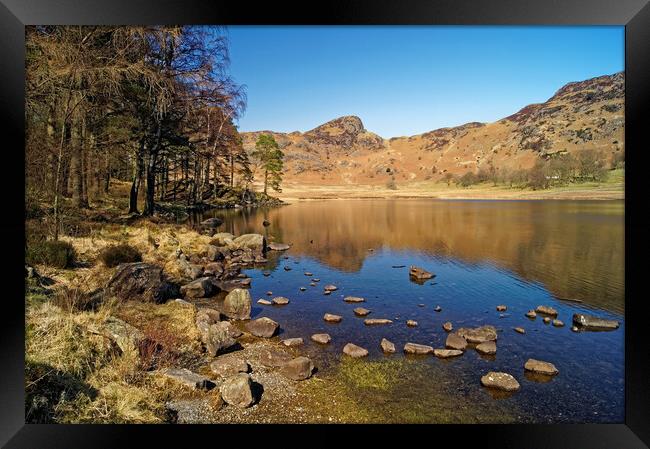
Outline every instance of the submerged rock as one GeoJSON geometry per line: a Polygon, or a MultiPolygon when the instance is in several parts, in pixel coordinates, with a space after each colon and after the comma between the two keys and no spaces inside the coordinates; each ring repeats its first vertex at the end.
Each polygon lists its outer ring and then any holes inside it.
{"type": "Polygon", "coordinates": [[[326,291],[334,291],[338,289],[338,287],[332,284],[329,284],[324,287],[325,292],[326,291]]]}
{"type": "Polygon", "coordinates": [[[449,349],[435,349],[434,351],[434,355],[439,358],[447,358],[459,356],[463,354],[463,350],[449,349]]]}
{"type": "Polygon", "coordinates": [[[618,321],[614,320],[604,319],[590,315],[577,313],[573,315],[573,324],[581,329],[588,330],[613,330],[617,329],[620,325],[618,321]]]}
{"type": "Polygon", "coordinates": [[[258,337],[267,338],[271,338],[276,332],[279,327],[278,323],[267,317],[264,317],[248,322],[245,326],[248,331],[253,335],[258,337]]]}
{"type": "Polygon", "coordinates": [[[220,387],[220,391],[223,399],[227,404],[242,408],[247,408],[253,404],[254,400],[251,384],[251,379],[249,375],[245,373],[240,373],[225,380],[220,387]]]}
{"type": "Polygon", "coordinates": [[[496,343],[493,341],[489,341],[487,342],[481,343],[476,346],[476,351],[484,355],[492,355],[496,354],[497,349],[496,347],[496,343]]]}
{"type": "Polygon", "coordinates": [[[384,338],[382,338],[380,345],[381,348],[384,353],[393,353],[397,350],[394,344],[388,340],[384,338]]]}
{"type": "Polygon", "coordinates": [[[488,372],[487,374],[481,377],[481,384],[486,387],[506,391],[516,391],[520,389],[520,385],[518,381],[511,375],[507,373],[499,372],[488,372]]]}
{"type": "Polygon", "coordinates": [[[341,316],[328,313],[325,313],[325,314],[323,318],[326,322],[337,323],[341,322],[342,321],[342,317],[341,316]]]}
{"type": "Polygon", "coordinates": [[[420,355],[429,354],[434,354],[434,348],[430,346],[426,345],[419,344],[413,343],[406,343],[404,347],[404,352],[408,354],[416,354],[420,355]]]}
{"type": "Polygon", "coordinates": [[[364,357],[368,355],[368,351],[365,349],[361,347],[351,343],[349,343],[345,345],[343,349],[343,353],[351,357],[355,358],[359,358],[364,357]]]}
{"type": "Polygon", "coordinates": [[[308,379],[312,374],[314,367],[313,362],[307,357],[302,356],[293,359],[287,362],[281,367],[280,372],[281,374],[290,379],[297,381],[308,379]]]}
{"type": "Polygon", "coordinates": [[[458,350],[465,350],[467,346],[467,341],[461,336],[455,333],[450,333],[447,337],[445,344],[446,348],[458,350]]]}
{"type": "Polygon", "coordinates": [[[303,338],[298,337],[296,338],[289,338],[281,341],[285,346],[292,347],[299,346],[303,344],[303,338]]]}
{"type": "Polygon", "coordinates": [[[562,327],[564,326],[564,322],[558,319],[554,319],[553,321],[552,319],[552,325],[556,327],[562,327]]]}
{"type": "Polygon", "coordinates": [[[224,300],[223,307],[223,313],[231,319],[242,320],[250,319],[250,316],[252,304],[252,300],[249,291],[245,289],[235,288],[229,293],[224,300]]]}
{"type": "Polygon", "coordinates": [[[522,334],[525,334],[525,329],[521,327],[516,327],[514,328],[515,332],[522,334]]]}
{"type": "Polygon", "coordinates": [[[376,325],[391,324],[392,322],[391,320],[387,319],[365,319],[364,322],[365,325],[376,325]]]}
{"type": "Polygon", "coordinates": [[[358,303],[365,302],[365,299],[360,297],[350,296],[348,296],[344,298],[344,301],[350,303],[358,303]]]}
{"type": "Polygon", "coordinates": [[[524,370],[551,376],[557,375],[559,372],[555,366],[555,365],[549,362],[546,362],[533,359],[528,359],[524,366],[524,370]]]}
{"type": "Polygon", "coordinates": [[[417,327],[418,325],[417,321],[413,320],[407,320],[406,324],[410,327],[417,327]]]}
{"type": "Polygon", "coordinates": [[[331,340],[331,338],[329,334],[323,333],[319,333],[321,334],[315,334],[311,336],[311,340],[317,343],[322,344],[328,344],[331,340]]]}
{"type": "Polygon", "coordinates": [[[353,309],[354,314],[361,317],[366,316],[371,312],[370,310],[360,307],[353,309]]]}

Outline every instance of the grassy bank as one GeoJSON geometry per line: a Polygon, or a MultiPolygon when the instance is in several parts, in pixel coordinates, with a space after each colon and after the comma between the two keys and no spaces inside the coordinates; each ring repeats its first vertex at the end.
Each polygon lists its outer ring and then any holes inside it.
{"type": "Polygon", "coordinates": [[[573,183],[561,186],[554,186],[548,189],[536,190],[525,187],[512,187],[504,185],[495,186],[490,182],[485,182],[465,187],[437,182],[424,182],[397,184],[395,190],[382,185],[335,185],[337,186],[284,184],[282,193],[278,196],[285,201],[294,201],[306,199],[348,199],[371,198],[423,198],[456,199],[532,200],[538,199],[579,200],[603,200],[624,199],[624,169],[617,169],[609,172],[606,180],[602,182],[595,182],[573,183]]]}

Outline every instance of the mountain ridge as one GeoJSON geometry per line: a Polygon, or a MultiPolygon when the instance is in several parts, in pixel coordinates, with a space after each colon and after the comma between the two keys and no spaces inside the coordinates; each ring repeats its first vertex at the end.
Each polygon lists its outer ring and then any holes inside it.
{"type": "Polygon", "coordinates": [[[361,118],[351,115],[335,118],[308,131],[286,133],[267,131],[241,132],[245,149],[250,152],[260,134],[272,134],[285,153],[285,182],[329,184],[376,184],[390,182],[404,183],[428,180],[440,180],[447,172],[458,175],[487,168],[498,170],[518,170],[531,168],[538,158],[549,158],[556,154],[571,153],[589,149],[597,151],[605,164],[610,165],[616,154],[624,150],[624,71],[565,84],[544,102],[527,105],[511,115],[492,122],[470,122],[457,126],[440,128],[410,136],[383,138],[365,128],[361,118]]]}

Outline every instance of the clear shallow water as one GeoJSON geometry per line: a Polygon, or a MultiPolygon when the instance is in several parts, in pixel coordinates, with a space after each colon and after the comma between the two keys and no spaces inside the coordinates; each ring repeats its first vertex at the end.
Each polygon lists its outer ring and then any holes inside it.
{"type": "MultiPolygon", "coordinates": [[[[407,341],[443,348],[446,336],[441,324],[450,320],[456,329],[491,324],[498,328],[497,356],[485,357],[469,348],[463,356],[444,361],[431,356],[415,358],[422,368],[412,372],[408,384],[385,393],[377,407],[388,409],[406,398],[411,405],[425,408],[434,385],[442,384],[453,402],[454,394],[483,408],[493,405],[513,411],[517,420],[539,422],[622,422],[624,418],[624,227],[623,202],[459,201],[409,200],[355,200],[306,202],[269,210],[214,211],[206,215],[223,217],[226,223],[218,230],[236,233],[257,232],[265,234],[269,240],[293,244],[290,250],[282,253],[270,252],[268,265],[245,271],[252,279],[253,317],[267,316],[281,323],[281,338],[304,337],[304,351],[319,361],[322,371],[334,370],[344,345],[349,341],[369,349],[369,360],[385,360],[378,343],[385,337],[397,345],[398,351],[390,359],[406,359],[401,350],[407,341]],[[521,383],[521,391],[504,398],[496,398],[480,385],[480,377],[488,371],[506,371],[521,383]],[[622,325],[616,332],[571,332],[572,314],[581,311],[620,320],[622,325]],[[548,382],[540,382],[524,373],[523,366],[528,357],[553,362],[561,373],[548,382]],[[567,326],[558,328],[524,317],[525,311],[543,304],[553,306],[567,326]],[[394,319],[393,325],[367,326],[351,311],[360,305],[372,311],[368,317],[394,319]],[[420,285],[409,280],[408,265],[418,265],[436,274],[435,278],[420,285]],[[270,290],[274,296],[287,296],[291,302],[285,306],[259,306],[254,302],[270,290]],[[309,341],[310,334],[328,332],[333,340],[323,347],[309,341]],[[322,321],[324,312],[343,316],[342,323],[332,324],[322,321]],[[346,304],[342,298],[349,295],[367,298],[364,304],[346,304]],[[323,295],[323,286],[332,283],[339,288],[330,295],[323,295]],[[504,318],[494,309],[501,303],[509,306],[504,318]],[[406,320],[415,319],[420,325],[414,329],[406,326],[406,320]],[[316,287],[308,286],[312,276],[321,280],[316,287]],[[513,331],[518,325],[527,329],[524,336],[513,331]],[[262,275],[263,268],[273,271],[269,278],[262,275]],[[583,303],[569,302],[557,298],[575,298],[583,303]],[[272,223],[267,229],[261,225],[265,218],[272,223]],[[435,305],[442,306],[442,312],[434,312],[435,305]]],[[[365,402],[371,400],[363,391],[358,392],[365,402]]]]}

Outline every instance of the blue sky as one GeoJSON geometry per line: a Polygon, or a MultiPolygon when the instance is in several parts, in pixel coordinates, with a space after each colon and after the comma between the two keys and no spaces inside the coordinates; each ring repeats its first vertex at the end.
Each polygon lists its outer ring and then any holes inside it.
{"type": "Polygon", "coordinates": [[[338,27],[238,26],[227,29],[230,42],[231,72],[237,82],[247,85],[248,105],[245,115],[239,120],[239,131],[270,130],[285,132],[306,131],[334,118],[345,115],[359,115],[367,129],[387,138],[421,133],[442,127],[459,125],[471,121],[491,122],[512,114],[527,104],[545,101],[566,83],[624,70],[624,28],[611,26],[585,27],[483,27],[421,26],[380,27],[372,26],[338,27]]]}

